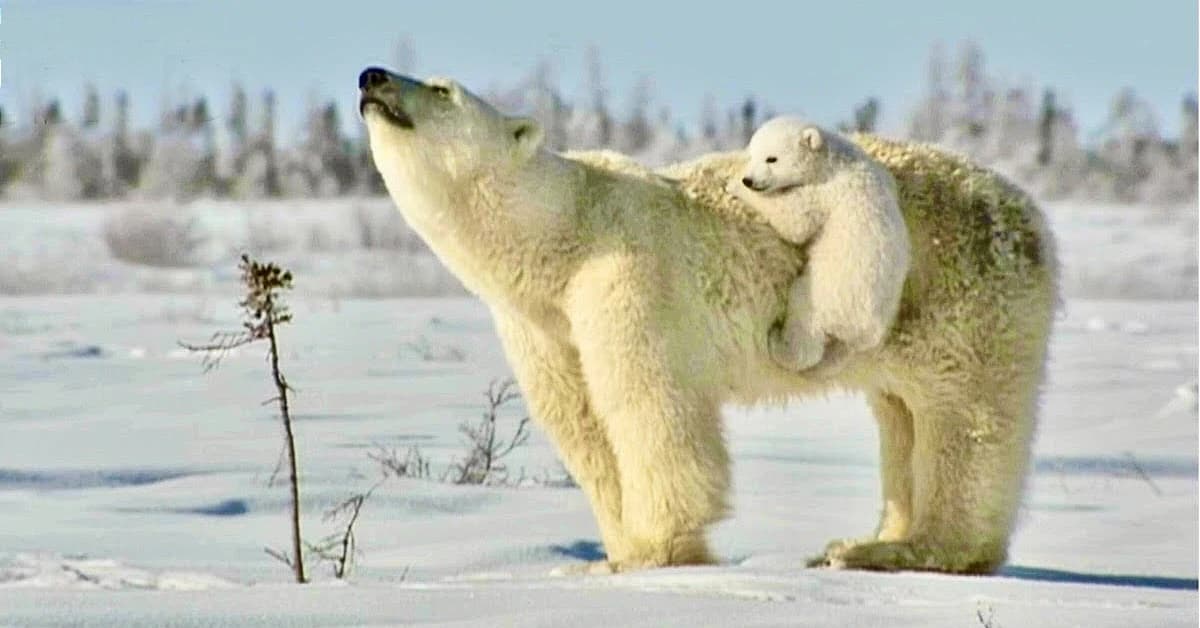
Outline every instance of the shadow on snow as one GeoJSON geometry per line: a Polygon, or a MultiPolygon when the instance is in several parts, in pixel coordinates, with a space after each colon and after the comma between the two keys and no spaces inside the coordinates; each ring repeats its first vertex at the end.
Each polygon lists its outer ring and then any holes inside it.
{"type": "Polygon", "coordinates": [[[1023,580],[1064,583],[1135,587],[1174,590],[1198,590],[1198,579],[1157,576],[1150,576],[1119,574],[1093,574],[1046,568],[1011,565],[1002,568],[998,575],[1023,580]]]}
{"type": "Polygon", "coordinates": [[[583,561],[596,561],[605,560],[607,556],[599,542],[588,540],[578,540],[568,545],[554,545],[550,546],[550,551],[556,555],[583,561]]]}

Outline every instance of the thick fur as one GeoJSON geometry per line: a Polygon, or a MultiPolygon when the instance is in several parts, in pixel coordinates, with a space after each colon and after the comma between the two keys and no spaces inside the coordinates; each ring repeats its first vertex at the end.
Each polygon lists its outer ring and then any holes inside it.
{"type": "Polygon", "coordinates": [[[843,136],[795,118],[773,118],[756,131],[747,148],[747,163],[741,174],[730,182],[732,193],[761,214],[785,239],[797,244],[807,244],[808,264],[792,287],[785,321],[779,332],[771,335],[771,353],[780,363],[797,371],[809,368],[821,361],[828,336],[841,341],[850,351],[869,351],[883,342],[898,309],[903,285],[909,266],[909,238],[899,207],[893,178],[886,169],[843,136]]]}
{"type": "Polygon", "coordinates": [[[831,385],[779,368],[767,354],[768,330],[785,312],[789,288],[803,267],[804,253],[726,191],[726,182],[745,161],[742,153],[715,154],[655,174],[614,153],[557,155],[540,148],[540,136],[528,121],[507,119],[459,86],[439,81],[437,88],[392,75],[388,82],[367,81],[363,110],[375,161],[399,210],[449,268],[490,306],[500,337],[533,414],[590,500],[612,570],[711,562],[704,530],[727,513],[730,471],[719,411],[724,402],[751,403],[812,394],[832,385],[865,391],[880,420],[885,505],[878,532],[865,540],[835,544],[820,561],[828,565],[872,569],[992,570],[1003,561],[1022,486],[1054,302],[1054,258],[1038,209],[1026,196],[993,174],[929,147],[859,137],[854,140],[893,173],[913,246],[912,266],[894,325],[882,347],[852,356],[831,385]]]}

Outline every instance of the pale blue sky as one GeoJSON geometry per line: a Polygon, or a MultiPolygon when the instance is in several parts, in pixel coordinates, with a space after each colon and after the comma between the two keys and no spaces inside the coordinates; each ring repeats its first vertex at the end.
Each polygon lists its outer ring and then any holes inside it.
{"type": "Polygon", "coordinates": [[[406,34],[416,47],[418,75],[446,74],[479,91],[490,84],[511,84],[544,57],[553,63],[569,98],[579,97],[585,47],[594,43],[601,51],[615,109],[627,108],[629,88],[643,74],[653,79],[656,104],[667,104],[689,128],[694,127],[706,92],[724,107],[753,93],[781,112],[799,112],[828,124],[847,117],[853,106],[871,94],[882,98],[885,128],[895,128],[907,114],[923,87],[927,53],[938,39],[953,51],[958,41],[971,36],[983,45],[989,73],[1012,83],[1056,86],[1087,132],[1102,123],[1111,96],[1122,86],[1132,86],[1155,106],[1165,132],[1175,133],[1181,96],[1197,88],[1197,3],[1193,0],[1149,0],[1106,2],[1031,0],[976,1],[948,0],[777,2],[657,3],[645,0],[569,1],[513,0],[501,2],[366,0],[233,1],[1,0],[0,48],[3,70],[0,103],[13,112],[36,92],[61,97],[70,115],[77,115],[82,83],[92,80],[107,97],[118,87],[129,89],[140,121],[155,116],[164,91],[208,94],[223,115],[231,80],[239,79],[254,93],[268,84],[278,91],[286,132],[293,127],[310,94],[340,99],[344,116],[353,112],[355,77],[365,64],[389,63],[397,39],[406,34]]]}

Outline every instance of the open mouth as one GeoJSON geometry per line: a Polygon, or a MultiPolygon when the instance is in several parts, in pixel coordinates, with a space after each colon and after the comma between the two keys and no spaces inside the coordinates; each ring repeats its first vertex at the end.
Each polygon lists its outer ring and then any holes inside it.
{"type": "Polygon", "coordinates": [[[393,124],[402,128],[410,129],[415,128],[412,119],[400,108],[388,103],[377,97],[365,94],[360,98],[359,114],[365,116],[368,107],[373,108],[381,113],[393,124]]]}

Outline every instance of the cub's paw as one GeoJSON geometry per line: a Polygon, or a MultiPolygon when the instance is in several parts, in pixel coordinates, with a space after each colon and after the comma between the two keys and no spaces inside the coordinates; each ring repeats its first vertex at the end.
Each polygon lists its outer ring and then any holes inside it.
{"type": "Polygon", "coordinates": [[[802,372],[805,377],[816,379],[827,379],[837,375],[843,370],[854,353],[846,344],[836,338],[830,337],[826,343],[824,353],[817,363],[802,372]]]}
{"type": "Polygon", "coordinates": [[[769,333],[768,342],[768,352],[771,359],[778,366],[792,372],[802,372],[820,363],[823,353],[823,349],[820,345],[808,346],[803,346],[802,343],[791,341],[785,336],[782,325],[775,325],[769,333]]]}

